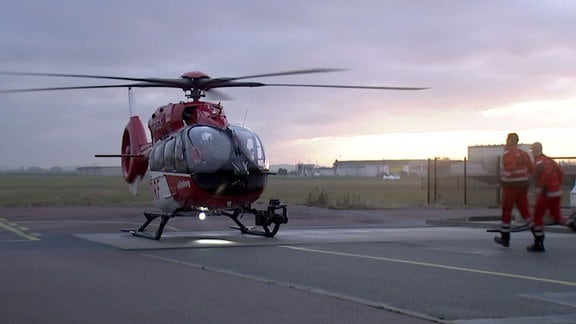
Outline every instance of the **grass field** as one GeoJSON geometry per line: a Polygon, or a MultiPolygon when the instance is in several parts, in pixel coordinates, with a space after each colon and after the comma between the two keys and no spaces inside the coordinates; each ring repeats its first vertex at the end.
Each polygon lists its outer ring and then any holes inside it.
{"type": "Polygon", "coordinates": [[[128,191],[128,186],[121,177],[104,177],[65,175],[0,175],[0,206],[5,207],[30,206],[93,206],[150,204],[151,200],[148,187],[143,185],[140,195],[134,196],[128,191]]]}
{"type": "MultiPolygon", "coordinates": [[[[272,198],[277,198],[286,203],[310,205],[341,209],[367,209],[413,207],[427,207],[429,196],[425,179],[417,178],[405,178],[398,181],[386,181],[378,178],[336,177],[304,178],[300,177],[270,176],[267,188],[259,201],[266,202],[272,198]]],[[[30,206],[100,206],[123,205],[152,205],[150,190],[145,181],[141,186],[139,196],[134,196],[129,192],[128,187],[121,177],[64,175],[0,175],[0,206],[5,207],[30,206]]],[[[464,207],[463,190],[456,188],[439,190],[434,205],[452,207],[464,207]]],[[[468,206],[493,207],[496,203],[496,192],[494,188],[470,191],[468,195],[468,206]]]]}
{"type": "Polygon", "coordinates": [[[427,192],[425,187],[423,190],[420,178],[408,178],[397,181],[386,181],[379,178],[351,177],[322,177],[318,178],[284,177],[269,177],[268,189],[261,199],[265,200],[276,197],[287,203],[312,205],[331,208],[346,209],[363,209],[413,207],[420,207],[427,205],[427,192]]]}

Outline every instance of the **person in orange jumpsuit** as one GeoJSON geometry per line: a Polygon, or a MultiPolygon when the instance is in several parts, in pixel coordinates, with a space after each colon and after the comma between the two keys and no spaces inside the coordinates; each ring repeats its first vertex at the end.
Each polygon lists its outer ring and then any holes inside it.
{"type": "Polygon", "coordinates": [[[500,237],[494,237],[494,242],[508,248],[510,241],[510,227],[512,216],[512,211],[515,206],[528,224],[531,225],[533,221],[529,207],[528,198],[529,179],[534,170],[534,166],[528,153],[517,146],[519,139],[517,133],[508,133],[502,159],[502,169],[500,179],[502,202],[502,209],[500,233],[500,237]]]}
{"type": "Polygon", "coordinates": [[[544,238],[544,214],[548,211],[552,219],[558,224],[564,224],[576,232],[576,223],[571,219],[561,216],[561,205],[562,187],[564,176],[564,172],[554,160],[542,153],[542,143],[536,142],[530,146],[534,157],[535,171],[535,179],[538,190],[538,194],[534,209],[534,227],[531,229],[534,236],[534,243],[526,248],[532,252],[546,252],[543,244],[544,238]]]}

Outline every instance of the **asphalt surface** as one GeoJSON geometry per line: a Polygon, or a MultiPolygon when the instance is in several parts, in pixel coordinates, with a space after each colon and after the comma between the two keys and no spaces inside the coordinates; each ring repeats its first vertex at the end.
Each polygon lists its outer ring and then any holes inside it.
{"type": "Polygon", "coordinates": [[[106,323],[190,322],[213,323],[419,323],[442,322],[467,323],[576,323],[575,234],[560,226],[547,226],[546,253],[532,254],[524,249],[532,240],[529,232],[514,233],[509,249],[496,245],[485,229],[498,227],[498,209],[402,209],[355,211],[339,211],[300,206],[289,206],[289,221],[274,238],[243,235],[228,228],[233,223],[225,217],[214,217],[202,222],[196,218],[176,218],[170,221],[161,240],[155,241],[132,236],[119,230],[137,228],[144,220],[139,207],[33,208],[0,208],[0,315],[0,323],[106,323]]]}

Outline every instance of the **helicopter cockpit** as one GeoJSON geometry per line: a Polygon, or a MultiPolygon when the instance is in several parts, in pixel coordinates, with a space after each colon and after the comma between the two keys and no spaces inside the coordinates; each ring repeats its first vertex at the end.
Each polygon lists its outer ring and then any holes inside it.
{"type": "Polygon", "coordinates": [[[266,183],[268,164],[261,141],[254,132],[246,128],[238,126],[230,126],[224,129],[210,126],[197,125],[191,127],[184,131],[186,135],[184,142],[186,155],[189,171],[195,183],[205,191],[221,194],[234,194],[238,192],[249,192],[262,190],[266,183]]]}
{"type": "Polygon", "coordinates": [[[269,166],[262,143],[254,132],[241,126],[230,126],[223,128],[205,125],[196,125],[186,127],[174,135],[167,138],[156,144],[150,156],[150,171],[185,173],[190,174],[196,183],[205,190],[209,191],[222,189],[222,180],[234,178],[234,185],[230,184],[224,186],[233,191],[233,186],[241,186],[246,190],[248,186],[257,190],[265,184],[269,166]]]}
{"type": "Polygon", "coordinates": [[[261,141],[254,132],[246,128],[238,126],[229,126],[228,130],[209,126],[193,126],[186,130],[185,148],[188,165],[191,173],[212,173],[227,167],[227,163],[231,163],[236,172],[240,172],[234,164],[236,160],[243,160],[256,166],[260,169],[268,169],[268,164],[261,141]]]}

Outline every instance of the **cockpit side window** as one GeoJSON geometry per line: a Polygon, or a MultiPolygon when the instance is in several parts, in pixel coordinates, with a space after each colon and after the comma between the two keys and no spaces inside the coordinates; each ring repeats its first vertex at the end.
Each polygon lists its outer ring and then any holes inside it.
{"type": "Polygon", "coordinates": [[[176,135],[175,142],[175,168],[176,172],[181,173],[188,173],[188,168],[185,159],[184,141],[182,140],[186,138],[186,135],[183,135],[183,132],[181,132],[176,135]]]}
{"type": "Polygon", "coordinates": [[[164,154],[164,150],[165,142],[161,141],[156,144],[155,145],[153,150],[150,156],[150,170],[155,171],[161,171],[163,167],[164,154]]]}
{"type": "Polygon", "coordinates": [[[260,167],[264,168],[268,168],[268,161],[266,157],[262,143],[256,134],[252,131],[246,128],[238,126],[230,126],[230,128],[233,132],[238,142],[238,144],[245,154],[256,164],[260,167]]]}
{"type": "Polygon", "coordinates": [[[170,137],[166,142],[164,150],[164,170],[170,172],[176,171],[175,170],[175,145],[176,141],[174,137],[170,137]]]}

